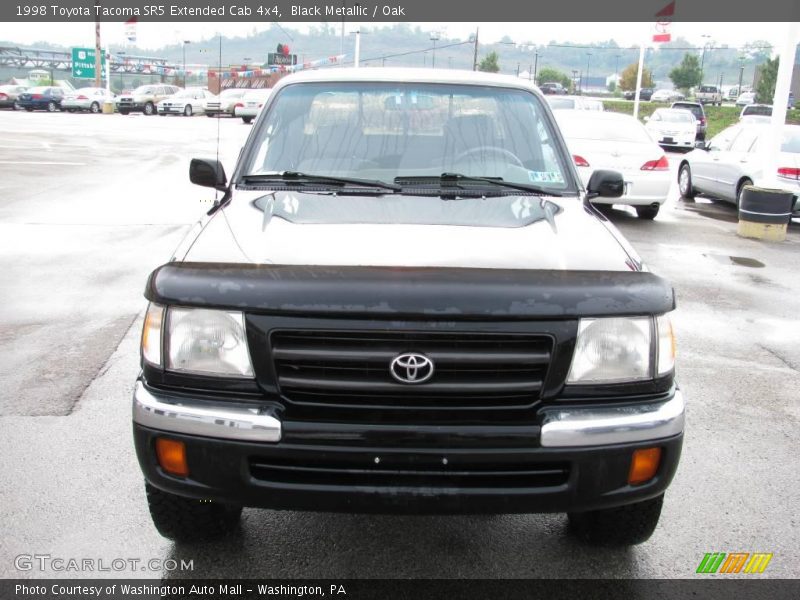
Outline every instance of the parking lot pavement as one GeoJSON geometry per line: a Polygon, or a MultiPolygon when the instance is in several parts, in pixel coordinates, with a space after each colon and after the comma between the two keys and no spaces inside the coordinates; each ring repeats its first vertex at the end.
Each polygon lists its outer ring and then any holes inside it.
{"type": "MultiPolygon", "coordinates": [[[[377,516],[245,510],[240,532],[227,540],[195,546],[172,544],[157,536],[150,522],[130,436],[130,396],[137,369],[144,278],[149,270],[168,255],[186,225],[202,210],[197,201],[205,192],[188,184],[185,159],[214,150],[215,120],[76,115],[0,114],[0,135],[26,140],[36,151],[0,147],[0,176],[13,184],[0,205],[5,280],[0,321],[6,340],[1,351],[3,413],[0,417],[0,521],[0,577],[43,575],[14,569],[13,557],[28,552],[80,558],[192,559],[194,571],[155,573],[161,576],[246,577],[691,577],[706,551],[774,552],[764,577],[795,577],[800,566],[796,495],[800,480],[796,457],[800,378],[797,259],[800,254],[800,226],[794,224],[785,243],[771,244],[737,238],[734,208],[721,202],[679,200],[673,196],[655,221],[638,220],[626,209],[610,210],[610,219],[627,236],[651,268],[674,283],[678,297],[679,381],[689,400],[687,431],[682,462],[667,496],[660,526],[650,541],[629,550],[588,548],[567,535],[564,515],[462,516],[377,516]],[[56,142],[85,144],[66,155],[87,167],[75,174],[65,165],[32,167],[24,181],[2,160],[20,156],[36,160],[45,137],[54,149],[56,142]],[[77,382],[61,381],[83,362],[88,366],[77,382]],[[36,252],[47,239],[49,254],[36,252]]],[[[221,122],[226,155],[232,157],[249,129],[234,121],[221,122]]],[[[139,571],[123,575],[146,576],[154,573],[139,571]]]]}

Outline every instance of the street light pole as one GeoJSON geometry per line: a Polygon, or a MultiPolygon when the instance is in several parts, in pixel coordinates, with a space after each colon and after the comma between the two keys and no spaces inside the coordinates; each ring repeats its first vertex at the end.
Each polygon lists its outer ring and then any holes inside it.
{"type": "Polygon", "coordinates": [[[587,54],[587,59],[586,80],[586,86],[588,90],[589,77],[590,63],[590,61],[592,54],[593,53],[589,52],[587,54]]]}
{"type": "MultiPolygon", "coordinates": [[[[700,78],[700,85],[704,84],[703,83],[704,69],[704,61],[706,50],[712,47],[708,45],[712,42],[704,42],[703,47],[701,59],[700,78]]],[[[710,39],[711,36],[707,34],[702,34],[700,37],[710,39]]]]}
{"type": "Polygon", "coordinates": [[[185,89],[186,85],[186,76],[187,78],[186,69],[186,47],[190,42],[189,40],[185,40],[184,39],[182,48],[183,50],[183,86],[185,89]]]}

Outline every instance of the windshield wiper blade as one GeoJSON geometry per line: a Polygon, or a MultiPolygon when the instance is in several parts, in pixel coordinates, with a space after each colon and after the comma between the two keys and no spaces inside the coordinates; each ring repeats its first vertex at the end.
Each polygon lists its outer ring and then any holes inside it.
{"type": "Polygon", "coordinates": [[[396,191],[401,191],[401,186],[379,180],[319,175],[294,171],[283,171],[281,172],[245,175],[243,179],[247,182],[279,181],[286,184],[332,184],[340,186],[355,185],[363,187],[372,187],[396,191]]]}
{"type": "Polygon", "coordinates": [[[443,188],[452,187],[460,187],[459,183],[488,183],[495,186],[524,191],[536,194],[561,197],[561,193],[539,186],[506,181],[499,177],[491,177],[471,176],[458,173],[452,173],[446,172],[438,176],[399,176],[394,179],[395,183],[400,184],[439,183],[443,188]]]}

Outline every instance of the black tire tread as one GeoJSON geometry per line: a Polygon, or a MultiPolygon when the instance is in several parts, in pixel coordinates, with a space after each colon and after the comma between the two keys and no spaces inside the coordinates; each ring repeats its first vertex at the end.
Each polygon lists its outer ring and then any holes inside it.
{"type": "Polygon", "coordinates": [[[639,218],[643,219],[652,220],[656,218],[660,211],[660,207],[642,206],[636,206],[635,209],[639,218]]]}
{"type": "Polygon", "coordinates": [[[658,523],[662,507],[664,494],[655,498],[629,505],[580,513],[568,513],[570,527],[573,533],[583,540],[592,544],[602,545],[625,546],[639,544],[649,539],[654,531],[658,523]]]}
{"type": "Polygon", "coordinates": [[[226,536],[236,529],[242,510],[240,506],[227,505],[215,502],[200,500],[171,494],[146,483],[146,494],[152,521],[161,535],[172,540],[184,542],[195,542],[212,540],[226,536]]]}

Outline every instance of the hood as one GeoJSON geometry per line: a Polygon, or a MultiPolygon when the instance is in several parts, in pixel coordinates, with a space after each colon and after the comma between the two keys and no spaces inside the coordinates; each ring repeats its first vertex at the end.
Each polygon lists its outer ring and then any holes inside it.
{"type": "Polygon", "coordinates": [[[638,258],[626,252],[616,230],[601,220],[577,198],[541,198],[533,196],[514,196],[452,200],[435,197],[391,196],[375,197],[237,190],[231,202],[209,219],[185,255],[175,259],[193,262],[219,262],[247,264],[428,267],[620,271],[639,270],[638,258]]]}

